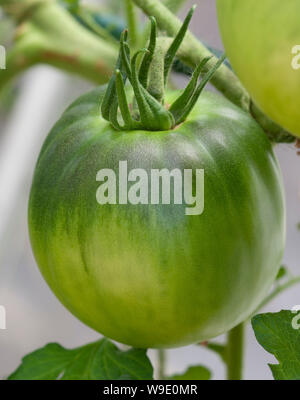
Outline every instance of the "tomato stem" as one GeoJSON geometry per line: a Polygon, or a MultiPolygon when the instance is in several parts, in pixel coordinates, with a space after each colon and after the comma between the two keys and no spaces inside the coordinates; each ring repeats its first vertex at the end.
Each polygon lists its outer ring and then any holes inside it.
{"type": "Polygon", "coordinates": [[[166,353],[165,350],[161,349],[159,349],[158,351],[157,349],[158,363],[158,369],[157,376],[159,380],[164,380],[165,378],[166,357],[166,353]]]}
{"type": "MultiPolygon", "coordinates": [[[[223,64],[214,76],[211,81],[215,87],[234,103],[247,110],[249,109],[250,99],[249,95],[233,72],[223,64]]],[[[176,36],[182,25],[181,20],[172,13],[163,3],[158,0],[132,0],[148,15],[152,15],[156,18],[159,28],[164,31],[170,36],[176,36]]],[[[193,68],[194,68],[201,62],[204,57],[209,57],[213,56],[211,61],[206,65],[206,72],[213,66],[217,59],[212,54],[191,32],[187,31],[184,39],[182,43],[182,51],[180,51],[178,55],[183,61],[193,68]]]]}
{"type": "MultiPolygon", "coordinates": [[[[36,2],[32,1],[36,6],[30,8],[30,15],[26,14],[28,18],[24,19],[17,29],[14,45],[7,51],[6,64],[6,69],[1,71],[0,78],[0,91],[10,81],[19,74],[33,65],[40,63],[48,64],[57,67],[70,73],[75,73],[99,84],[106,83],[111,75],[116,60],[117,50],[117,46],[113,43],[109,43],[94,34],[90,32],[72,17],[69,12],[55,2],[49,1],[36,2]]],[[[18,11],[20,7],[14,2],[8,2],[7,10],[11,13],[15,10],[18,11]]],[[[28,4],[24,1],[24,7],[28,4]]]]}
{"type": "Polygon", "coordinates": [[[245,324],[241,323],[234,328],[228,332],[227,341],[226,352],[227,374],[227,380],[242,380],[243,371],[244,349],[244,336],[245,324]]]}
{"type": "Polygon", "coordinates": [[[113,36],[104,28],[100,26],[94,20],[92,15],[89,11],[82,7],[78,7],[76,11],[77,11],[77,15],[86,26],[90,28],[92,32],[93,32],[108,43],[112,43],[113,45],[118,44],[118,40],[113,36]]]}
{"type": "Polygon", "coordinates": [[[180,10],[180,9],[187,0],[164,0],[164,2],[165,6],[169,8],[171,11],[175,13],[180,10]]]}
{"type": "MultiPolygon", "coordinates": [[[[169,10],[177,11],[178,7],[173,7],[183,2],[179,0],[166,0],[162,2],[158,0],[133,0],[137,6],[141,8],[148,16],[152,15],[156,18],[159,28],[164,31],[170,36],[175,36],[182,25],[181,21],[169,10]]],[[[251,106],[251,100],[248,93],[232,70],[223,64],[213,76],[211,82],[223,95],[235,104],[246,111],[250,113],[251,106]]],[[[203,58],[212,56],[211,51],[188,30],[182,44],[182,50],[178,52],[178,57],[185,63],[194,68],[200,63],[203,58]]],[[[254,106],[251,111],[253,117],[267,134],[270,140],[277,143],[284,142],[290,143],[295,141],[295,138],[265,115],[256,107],[254,106]]],[[[206,66],[207,71],[211,67],[215,61],[214,56],[206,66]]]]}
{"type": "Polygon", "coordinates": [[[131,46],[135,48],[138,42],[138,31],[137,26],[138,26],[137,22],[137,18],[135,5],[134,5],[132,0],[125,0],[125,10],[128,28],[130,33],[130,38],[129,38],[131,46]]]}

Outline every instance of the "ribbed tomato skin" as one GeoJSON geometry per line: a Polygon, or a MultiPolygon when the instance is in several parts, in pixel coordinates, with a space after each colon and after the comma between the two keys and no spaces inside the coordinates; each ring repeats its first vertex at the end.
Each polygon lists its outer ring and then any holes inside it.
{"type": "Polygon", "coordinates": [[[300,96],[299,92],[300,82],[300,28],[299,24],[300,6],[300,0],[217,0],[218,19],[221,34],[227,55],[237,75],[256,103],[269,117],[296,136],[300,137],[300,96]]]}
{"type": "MultiPolygon", "coordinates": [[[[100,116],[99,109],[104,89],[99,88],[77,100],[62,116],[45,141],[36,166],[29,204],[29,227],[32,246],[38,266],[52,290],[64,305],[83,322],[106,336],[123,343],[142,348],[176,347],[212,338],[230,329],[249,316],[268,292],[278,271],[284,248],[285,234],[285,212],[280,170],[268,139],[257,124],[245,113],[220,96],[209,93],[203,94],[187,121],[172,131],[156,132],[139,131],[117,132],[100,116]],[[149,172],[154,168],[205,169],[205,209],[201,215],[187,216],[184,211],[186,205],[140,204],[99,205],[96,200],[96,191],[100,184],[96,180],[97,171],[106,167],[117,172],[120,159],[128,161],[128,169],[142,168],[149,172]]],[[[167,98],[169,103],[179,93],[170,93],[167,98]]]]}

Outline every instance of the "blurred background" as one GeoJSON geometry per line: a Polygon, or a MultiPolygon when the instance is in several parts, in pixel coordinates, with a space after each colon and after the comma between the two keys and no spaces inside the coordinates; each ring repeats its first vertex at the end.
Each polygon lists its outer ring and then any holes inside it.
{"type": "MultiPolygon", "coordinates": [[[[27,204],[34,167],[41,146],[49,130],[64,110],[77,96],[91,88],[92,84],[48,66],[37,66],[26,72],[14,85],[10,85],[1,96],[0,103],[0,288],[0,305],[5,306],[7,315],[7,330],[0,330],[0,378],[4,378],[16,368],[24,355],[50,342],[57,342],[66,347],[75,347],[99,339],[99,334],[82,324],[61,305],[47,286],[39,272],[32,254],[28,236],[27,223],[27,204]]],[[[300,275],[300,232],[297,226],[300,221],[300,159],[294,145],[277,145],[276,151],[282,170],[286,193],[287,215],[287,244],[283,262],[296,275],[300,275]]],[[[216,355],[201,346],[190,346],[167,351],[167,374],[183,372],[188,365],[203,364],[212,370],[214,379],[224,379],[224,368],[216,355]]],[[[190,4],[199,3],[190,29],[207,44],[222,49],[222,45],[218,29],[215,6],[215,2],[211,0],[194,0],[187,3],[181,13],[182,17],[190,4]]],[[[245,366],[245,379],[273,379],[267,364],[276,360],[259,346],[249,325],[247,332],[247,342],[245,366]]],[[[300,286],[295,286],[278,297],[263,311],[277,311],[290,308],[300,303],[300,286]]],[[[9,22],[1,18],[0,23],[0,44],[8,44],[10,28],[9,22]]],[[[149,354],[155,365],[157,356],[156,352],[151,350],[149,354]]],[[[184,83],[183,78],[175,78],[180,86],[184,83]]]]}

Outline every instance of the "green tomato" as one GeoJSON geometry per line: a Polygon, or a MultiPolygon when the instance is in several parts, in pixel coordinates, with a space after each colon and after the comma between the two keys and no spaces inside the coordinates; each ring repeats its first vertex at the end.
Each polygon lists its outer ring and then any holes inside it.
{"type": "MultiPolygon", "coordinates": [[[[42,148],[35,171],[29,205],[29,224],[32,247],[41,272],[55,294],[66,307],[83,322],[97,331],[120,342],[142,348],[174,347],[194,343],[220,335],[247,318],[256,308],[268,292],[277,274],[284,249],[285,223],[284,203],[280,171],[271,146],[265,135],[253,119],[222,97],[208,92],[203,94],[186,121],[171,131],[150,132],[146,131],[117,132],[99,114],[99,106],[105,90],[100,88],[78,99],[63,115],[51,131],[42,148]],[[186,204],[130,204],[99,204],[95,198],[100,184],[96,179],[99,170],[112,169],[118,177],[119,161],[127,161],[129,170],[140,168],[150,173],[154,169],[204,170],[204,212],[198,215],[185,215],[186,204]]],[[[166,96],[170,104],[179,93],[173,92],[166,96]]]]}
{"type": "Polygon", "coordinates": [[[290,0],[286,1],[278,0],[217,0],[218,18],[223,41],[227,55],[237,75],[256,103],[267,115],[280,125],[300,138],[300,94],[299,90],[300,84],[300,25],[299,21],[300,11],[300,0],[290,0]]]}

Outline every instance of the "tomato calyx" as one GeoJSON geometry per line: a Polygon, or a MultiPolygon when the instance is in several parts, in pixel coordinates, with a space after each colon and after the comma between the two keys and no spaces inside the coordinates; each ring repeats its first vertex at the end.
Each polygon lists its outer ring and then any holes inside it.
{"type": "Polygon", "coordinates": [[[169,43],[169,38],[157,37],[157,25],[155,17],[150,17],[151,29],[148,48],[139,50],[131,58],[130,49],[127,41],[128,33],[127,29],[121,34],[120,49],[115,71],[109,83],[101,107],[102,117],[110,122],[116,130],[139,130],[160,131],[171,130],[185,121],[197,102],[201,93],[206,85],[226,58],[224,54],[211,69],[203,75],[202,80],[198,83],[200,76],[211,57],[205,57],[195,69],[189,83],[181,95],[166,109],[165,104],[165,91],[168,81],[168,77],[174,60],[184,38],[195,9],[195,5],[190,10],[175,38],[169,43]],[[128,103],[125,86],[127,79],[132,87],[134,95],[131,108],[128,103]],[[138,64],[138,58],[142,55],[142,60],[138,64]]]}

